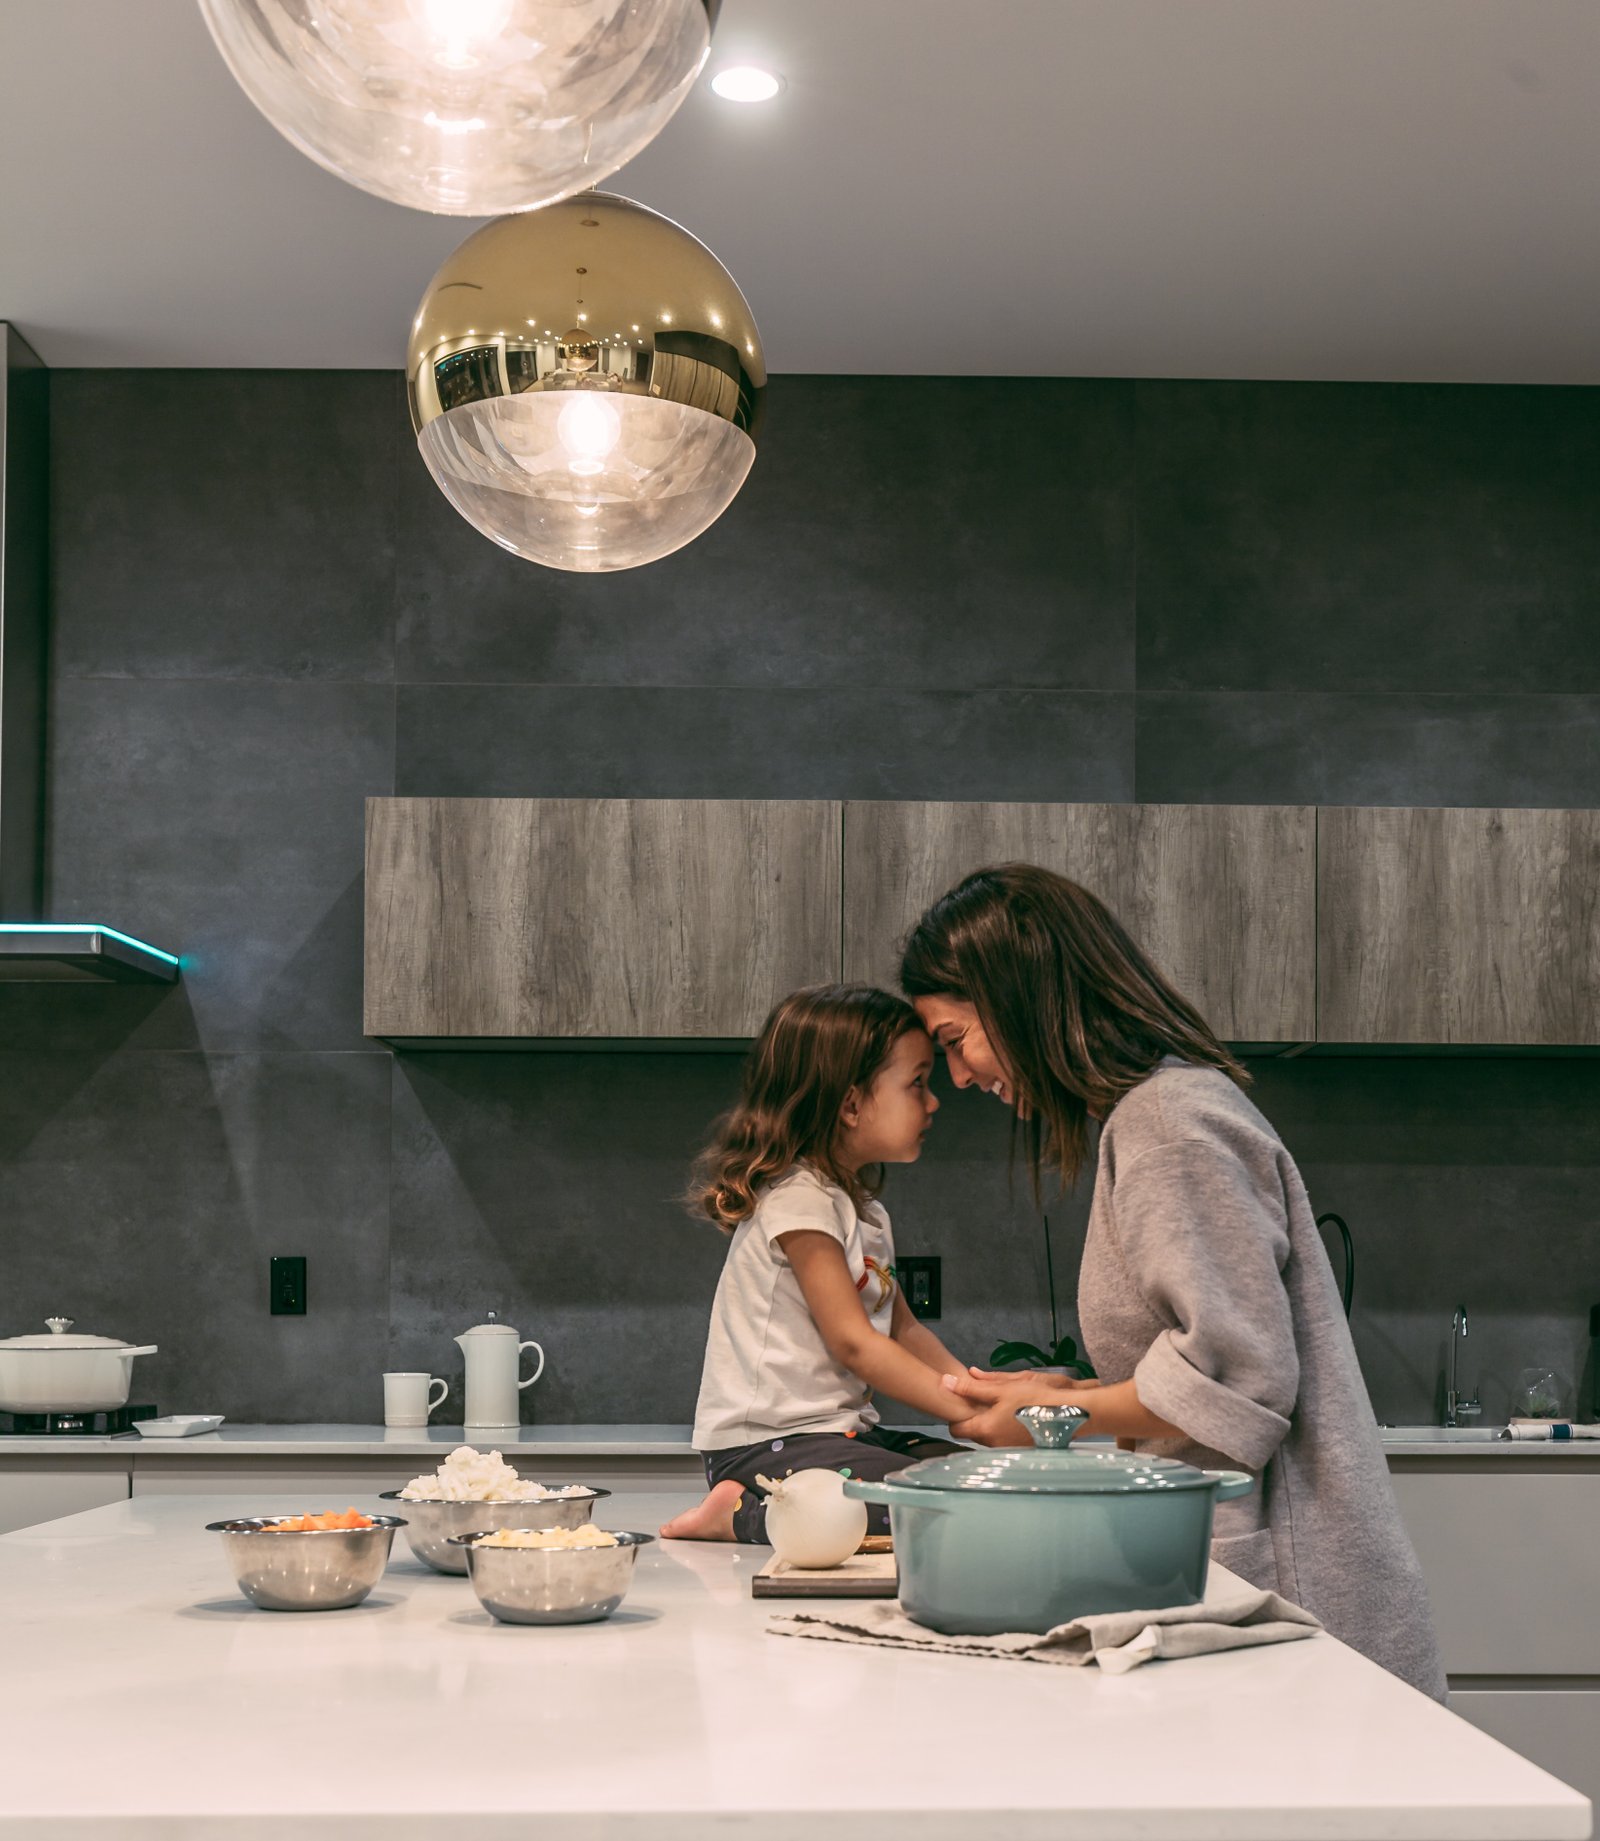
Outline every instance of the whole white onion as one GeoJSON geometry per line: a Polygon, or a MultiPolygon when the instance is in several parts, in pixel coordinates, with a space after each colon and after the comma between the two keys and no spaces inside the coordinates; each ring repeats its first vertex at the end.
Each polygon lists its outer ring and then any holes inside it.
{"type": "Polygon", "coordinates": [[[789,1565],[809,1569],[828,1569],[839,1565],[858,1550],[869,1522],[865,1503],[844,1496],[844,1477],[832,1470],[808,1468],[777,1482],[762,1475],[755,1480],[768,1494],[766,1520],[768,1538],[779,1558],[789,1565]]]}

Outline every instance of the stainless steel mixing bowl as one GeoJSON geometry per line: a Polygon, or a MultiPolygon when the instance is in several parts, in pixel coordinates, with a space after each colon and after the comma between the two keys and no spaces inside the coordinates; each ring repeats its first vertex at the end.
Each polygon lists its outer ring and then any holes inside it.
{"type": "Polygon", "coordinates": [[[243,1594],[260,1608],[285,1611],[329,1610],[354,1606],[366,1598],[381,1577],[387,1563],[395,1528],[407,1525],[400,1517],[376,1516],[371,1528],[280,1532],[271,1527],[285,1516],[245,1517],[206,1525],[209,1531],[221,1533],[226,1557],[243,1594]]]}
{"type": "Polygon", "coordinates": [[[549,1549],[484,1546],[477,1534],[454,1538],[465,1554],[472,1586],[484,1608],[500,1621],[523,1624],[567,1624],[600,1620],[614,1612],[628,1591],[638,1550],[655,1539],[649,1534],[615,1531],[616,1546],[566,1549],[549,1549]]]}
{"type": "Polygon", "coordinates": [[[418,1500],[404,1497],[399,1491],[382,1492],[379,1499],[400,1504],[405,1510],[408,1543],[414,1556],[437,1571],[465,1576],[469,1569],[461,1546],[452,1544],[455,1537],[507,1527],[544,1529],[580,1527],[591,1520],[595,1503],[612,1492],[587,1486],[584,1495],[519,1502],[471,1502],[435,1499],[418,1500]]]}

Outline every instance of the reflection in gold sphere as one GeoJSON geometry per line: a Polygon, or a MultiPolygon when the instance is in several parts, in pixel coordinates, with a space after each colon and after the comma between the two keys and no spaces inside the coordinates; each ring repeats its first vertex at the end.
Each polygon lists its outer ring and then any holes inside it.
{"type": "Polygon", "coordinates": [[[759,334],[738,285],[706,247],[673,222],[627,199],[591,192],[536,212],[500,218],[467,238],[434,276],[413,324],[407,362],[409,404],[422,455],[440,489],[470,523],[512,552],[551,567],[590,572],[629,568],[671,553],[704,531],[732,503],[752,464],[766,378],[759,334]]]}

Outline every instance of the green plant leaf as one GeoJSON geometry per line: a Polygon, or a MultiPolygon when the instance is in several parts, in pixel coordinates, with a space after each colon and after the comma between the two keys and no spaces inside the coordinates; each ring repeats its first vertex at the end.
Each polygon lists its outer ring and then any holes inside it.
{"type": "Polygon", "coordinates": [[[990,1368],[1000,1368],[1015,1362],[1022,1362],[1034,1367],[1050,1366],[1050,1356],[1036,1345],[1025,1341],[1005,1341],[996,1346],[989,1359],[990,1368]]]}
{"type": "Polygon", "coordinates": [[[1051,1365],[1061,1367],[1081,1378],[1086,1379],[1095,1378],[1095,1371],[1087,1360],[1079,1356],[1075,1340],[1070,1336],[1064,1336],[1056,1343],[1051,1359],[1051,1365]]]}

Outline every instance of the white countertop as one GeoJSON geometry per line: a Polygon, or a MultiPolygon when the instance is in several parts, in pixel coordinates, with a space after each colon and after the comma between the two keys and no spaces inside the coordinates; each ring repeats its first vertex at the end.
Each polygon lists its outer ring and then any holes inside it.
{"type": "Polygon", "coordinates": [[[1600,1439],[1538,1440],[1513,1440],[1500,1435],[1503,1428],[1445,1428],[1432,1425],[1379,1427],[1379,1437],[1387,1456],[1422,1457],[1516,1462],[1532,1458],[1588,1458],[1600,1461],[1600,1439]]]}
{"type": "MultiPolygon", "coordinates": [[[[261,1613],[236,1594],[209,1519],[334,1504],[309,1492],[292,1498],[141,1497],[0,1538],[0,1734],[0,1834],[57,1841],[323,1838],[414,1841],[459,1832],[483,1841],[547,1831],[571,1841],[701,1841],[710,1832],[785,1841],[826,1833],[832,1841],[1357,1841],[1584,1841],[1591,1831],[1588,1801],[1326,1636],[1276,1648],[1152,1665],[1124,1677],[1014,1662],[911,1655],[771,1637],[747,1583],[767,1550],[673,1543],[646,1549],[623,1609],[607,1623],[562,1629],[497,1626],[479,1608],[467,1581],[427,1572],[403,1551],[363,1607],[319,1614],[261,1613]]],[[[618,1511],[646,1530],[684,1498],[635,1496],[618,1511]]]]}
{"type": "Polygon", "coordinates": [[[617,1424],[528,1425],[513,1429],[432,1425],[414,1428],[389,1428],[381,1425],[225,1423],[217,1432],[182,1438],[146,1438],[136,1432],[112,1437],[0,1437],[0,1454],[126,1454],[131,1451],[204,1460],[209,1457],[442,1455],[465,1443],[514,1455],[552,1459],[571,1457],[694,1457],[689,1425],[617,1424]]]}
{"type": "MultiPolygon", "coordinates": [[[[679,1424],[613,1424],[525,1425],[510,1434],[503,1430],[436,1425],[405,1429],[377,1425],[225,1423],[218,1432],[187,1438],[145,1438],[135,1432],[111,1438],[0,1436],[0,1456],[154,1453],[203,1460],[209,1457],[332,1457],[439,1454],[466,1442],[527,1458],[617,1457],[693,1458],[690,1426],[679,1424]]],[[[1387,1455],[1514,1462],[1531,1458],[1600,1459],[1600,1441],[1526,1442],[1493,1439],[1477,1428],[1464,1436],[1450,1435],[1435,1427],[1387,1427],[1378,1432],[1387,1455]]]]}

